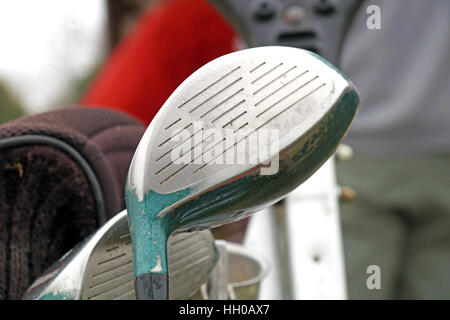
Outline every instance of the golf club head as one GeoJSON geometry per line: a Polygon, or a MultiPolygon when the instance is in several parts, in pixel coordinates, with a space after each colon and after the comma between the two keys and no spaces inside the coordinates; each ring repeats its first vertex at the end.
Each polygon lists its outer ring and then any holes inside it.
{"type": "MultiPolygon", "coordinates": [[[[122,211],[110,220],[94,234],[69,252],[50,268],[47,272],[34,282],[24,295],[23,300],[108,300],[112,299],[129,300],[135,299],[132,253],[132,246],[129,231],[126,211],[122,211]]],[[[208,231],[187,233],[178,233],[170,237],[168,244],[169,265],[171,299],[187,299],[205,282],[216,263],[218,258],[212,234],[208,231]]]]}
{"type": "Polygon", "coordinates": [[[165,298],[167,289],[157,292],[153,288],[163,288],[168,278],[166,240],[173,231],[202,229],[236,221],[280,200],[309,177],[331,156],[351,125],[359,105],[359,98],[354,85],[333,66],[318,55],[302,49],[275,46],[248,49],[232,53],[213,60],[195,72],[178,87],[165,103],[147,129],[136,151],[130,167],[126,187],[126,197],[134,255],[134,268],[138,298],[165,298]]]}

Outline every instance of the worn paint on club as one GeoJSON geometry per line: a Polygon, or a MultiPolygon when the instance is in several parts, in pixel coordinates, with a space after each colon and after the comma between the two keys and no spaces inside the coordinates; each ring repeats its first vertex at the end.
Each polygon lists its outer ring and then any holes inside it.
{"type": "Polygon", "coordinates": [[[38,300],[75,300],[75,295],[65,292],[66,293],[59,293],[51,292],[49,293],[44,295],[38,300]]]}
{"type": "Polygon", "coordinates": [[[337,146],[344,139],[346,131],[353,121],[359,104],[359,98],[358,93],[354,90],[346,90],[343,94],[336,108],[328,116],[326,121],[322,122],[315,132],[311,134],[311,138],[304,145],[300,152],[295,156],[294,161],[299,163],[307,155],[314,154],[317,162],[320,159],[327,157],[326,151],[333,150],[333,146],[337,146]],[[333,132],[325,143],[321,137],[327,135],[327,131],[333,132]],[[318,152],[312,152],[318,148],[318,152]],[[353,112],[349,112],[350,109],[353,112]]]}
{"type": "Polygon", "coordinates": [[[188,196],[192,192],[190,188],[188,188],[169,194],[160,194],[150,190],[144,197],[143,201],[139,201],[134,191],[129,189],[126,193],[126,199],[128,212],[134,213],[129,215],[130,232],[133,244],[134,263],[135,277],[147,273],[168,273],[167,256],[167,240],[172,230],[169,230],[171,215],[158,216],[158,214],[165,208],[188,196]]]}

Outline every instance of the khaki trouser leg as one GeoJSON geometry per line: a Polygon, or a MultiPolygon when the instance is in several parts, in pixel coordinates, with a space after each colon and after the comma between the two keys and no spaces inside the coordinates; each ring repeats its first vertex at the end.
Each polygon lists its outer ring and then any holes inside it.
{"type": "Polygon", "coordinates": [[[400,299],[404,298],[419,299],[433,298],[450,299],[450,156],[439,157],[392,159],[358,159],[338,164],[338,180],[340,184],[352,187],[357,191],[357,198],[351,202],[341,204],[344,245],[350,299],[400,299]],[[381,289],[368,289],[366,283],[369,276],[366,272],[369,265],[378,265],[381,271],[381,289]]]}

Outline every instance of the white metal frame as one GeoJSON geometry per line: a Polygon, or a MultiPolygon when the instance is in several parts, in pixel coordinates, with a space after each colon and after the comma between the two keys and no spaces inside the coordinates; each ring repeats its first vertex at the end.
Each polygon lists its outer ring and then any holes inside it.
{"type": "Polygon", "coordinates": [[[339,190],[336,182],[334,157],[326,162],[319,170],[304,183],[287,197],[284,203],[284,210],[273,206],[255,215],[251,219],[248,227],[244,245],[259,253],[269,261],[269,273],[261,283],[259,299],[347,299],[347,292],[339,210],[338,206],[339,190]]]}

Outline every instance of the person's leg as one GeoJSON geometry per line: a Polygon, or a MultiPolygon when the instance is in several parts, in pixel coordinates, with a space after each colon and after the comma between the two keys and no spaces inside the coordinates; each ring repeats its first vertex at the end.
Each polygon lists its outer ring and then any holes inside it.
{"type": "Polygon", "coordinates": [[[390,190],[393,186],[391,182],[392,170],[382,161],[362,159],[356,159],[350,161],[338,163],[337,170],[339,184],[349,186],[356,190],[357,196],[353,201],[341,203],[341,210],[345,260],[349,295],[349,299],[395,299],[397,295],[398,272],[402,262],[404,245],[405,227],[404,222],[391,205],[392,200],[389,196],[390,190]],[[368,267],[373,265],[380,268],[381,282],[381,289],[369,289],[367,285],[368,278],[372,275],[374,271],[368,271],[368,267]]]}
{"type": "Polygon", "coordinates": [[[402,271],[403,283],[401,298],[412,299],[450,299],[450,156],[434,157],[414,159],[407,162],[407,166],[414,172],[414,181],[405,186],[406,192],[404,202],[414,205],[411,211],[413,214],[413,229],[410,250],[402,271]]]}

